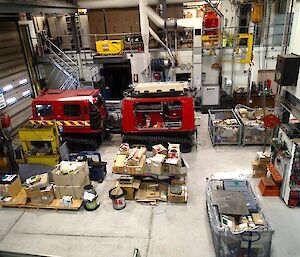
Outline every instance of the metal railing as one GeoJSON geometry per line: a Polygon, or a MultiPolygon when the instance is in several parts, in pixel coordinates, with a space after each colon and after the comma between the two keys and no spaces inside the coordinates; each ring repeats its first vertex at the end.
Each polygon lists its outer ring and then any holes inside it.
{"type": "Polygon", "coordinates": [[[80,69],[77,63],[72,60],[68,55],[53,43],[49,38],[43,36],[44,46],[49,53],[48,57],[51,63],[62,72],[67,76],[67,78],[64,82],[59,88],[62,89],[75,89],[80,87],[80,82],[79,77],[80,73],[80,69]]]}

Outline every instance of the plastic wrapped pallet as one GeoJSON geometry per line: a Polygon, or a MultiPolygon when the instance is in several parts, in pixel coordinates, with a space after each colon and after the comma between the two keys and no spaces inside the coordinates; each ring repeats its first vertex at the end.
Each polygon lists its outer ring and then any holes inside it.
{"type": "Polygon", "coordinates": [[[255,197],[248,181],[239,179],[209,179],[207,182],[206,200],[208,216],[215,252],[217,257],[247,256],[249,243],[248,239],[251,238],[253,242],[251,244],[251,256],[260,257],[266,257],[270,256],[270,251],[272,239],[274,231],[267,219],[265,217],[255,197]],[[251,194],[250,198],[255,201],[254,206],[257,205],[257,213],[253,213],[252,217],[257,224],[252,227],[241,227],[235,226],[234,221],[232,218],[220,215],[217,207],[213,203],[212,198],[213,190],[218,190],[223,187],[223,183],[225,180],[232,182],[237,181],[241,181],[246,184],[251,194]],[[224,220],[228,222],[224,225],[224,220]],[[221,216],[222,222],[220,219],[221,216]]]}

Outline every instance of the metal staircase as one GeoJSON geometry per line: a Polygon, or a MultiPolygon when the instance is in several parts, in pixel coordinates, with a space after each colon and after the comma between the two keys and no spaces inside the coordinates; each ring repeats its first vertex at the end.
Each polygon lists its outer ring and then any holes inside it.
{"type": "Polygon", "coordinates": [[[45,50],[49,52],[48,57],[51,63],[58,69],[65,74],[67,78],[59,87],[59,89],[77,89],[81,87],[80,81],[79,76],[80,78],[80,69],[77,63],[75,62],[65,53],[58,47],[53,43],[46,37],[44,37],[44,44],[45,50]]]}

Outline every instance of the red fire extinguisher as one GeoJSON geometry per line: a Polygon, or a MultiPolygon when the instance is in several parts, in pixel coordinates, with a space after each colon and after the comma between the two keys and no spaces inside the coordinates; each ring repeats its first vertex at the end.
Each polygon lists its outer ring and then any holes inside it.
{"type": "Polygon", "coordinates": [[[11,120],[9,115],[7,114],[3,114],[0,118],[2,128],[8,128],[11,124],[11,120]]]}

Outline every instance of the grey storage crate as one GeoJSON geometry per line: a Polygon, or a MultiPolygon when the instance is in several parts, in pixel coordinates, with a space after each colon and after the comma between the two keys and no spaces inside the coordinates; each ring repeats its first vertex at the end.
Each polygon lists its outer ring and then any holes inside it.
{"type": "MultiPolygon", "coordinates": [[[[257,124],[255,121],[251,122],[247,121],[247,119],[243,118],[240,114],[237,107],[236,109],[235,107],[235,112],[241,123],[243,127],[242,130],[242,141],[241,143],[243,146],[248,145],[263,145],[264,143],[265,137],[266,135],[266,144],[269,145],[272,143],[272,139],[274,134],[274,129],[272,128],[265,128],[263,124],[257,124]]],[[[247,108],[254,111],[256,109],[252,108],[248,108],[250,107],[247,108]]],[[[269,111],[270,111],[274,109],[269,109],[269,111]]]]}
{"type": "Polygon", "coordinates": [[[218,145],[241,145],[241,134],[242,126],[238,118],[232,109],[220,109],[218,110],[208,110],[208,127],[209,133],[213,146],[218,145]],[[224,120],[229,120],[231,119],[235,119],[237,124],[230,124],[228,125],[224,123],[224,120]]]}
{"type": "Polygon", "coordinates": [[[224,180],[216,179],[208,179],[207,184],[206,201],[208,217],[211,233],[215,250],[216,257],[235,257],[239,256],[264,257],[269,257],[271,248],[272,238],[274,231],[270,224],[262,212],[260,207],[248,181],[246,180],[228,179],[224,180]],[[219,189],[224,182],[225,181],[238,181],[247,184],[251,198],[246,202],[250,201],[257,206],[257,210],[263,218],[264,222],[264,225],[242,231],[231,231],[230,228],[222,226],[220,219],[220,214],[217,207],[212,204],[212,190],[219,189]]]}

